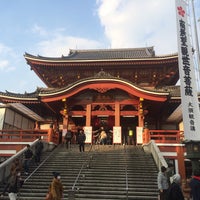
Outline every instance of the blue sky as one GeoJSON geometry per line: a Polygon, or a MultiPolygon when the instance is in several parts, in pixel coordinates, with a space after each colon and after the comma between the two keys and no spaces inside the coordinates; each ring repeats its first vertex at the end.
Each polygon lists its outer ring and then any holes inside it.
{"type": "MultiPolygon", "coordinates": [[[[169,54],[177,52],[176,24],[175,9],[175,0],[70,0],[0,0],[0,72],[1,76],[0,83],[0,91],[4,92],[5,90],[17,93],[31,92],[35,91],[37,87],[46,87],[40,80],[34,72],[30,70],[30,66],[26,64],[24,57],[25,52],[35,55],[51,57],[59,57],[62,55],[68,55],[70,49],[97,49],[120,48],[133,48],[149,46],[154,46],[157,55],[169,54]]],[[[194,0],[196,19],[200,19],[200,0],[194,0]]],[[[197,27],[199,32],[200,23],[197,23],[197,27]]]]}

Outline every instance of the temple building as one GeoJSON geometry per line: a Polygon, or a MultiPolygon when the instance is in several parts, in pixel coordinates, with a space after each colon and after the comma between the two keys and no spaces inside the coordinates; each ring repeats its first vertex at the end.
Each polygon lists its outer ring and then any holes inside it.
{"type": "Polygon", "coordinates": [[[156,55],[153,47],[147,47],[145,48],[109,49],[87,50],[70,50],[69,55],[56,58],[49,57],[35,56],[25,53],[24,57],[31,68],[42,81],[46,84],[47,88],[37,88],[34,93],[17,94],[6,91],[0,93],[0,102],[7,104],[14,104],[16,108],[22,105],[34,112],[39,116],[37,122],[41,124],[48,123],[56,124],[60,127],[68,128],[71,126],[91,127],[93,131],[104,125],[106,129],[113,130],[113,127],[119,127],[122,134],[121,142],[125,142],[128,129],[132,129],[137,143],[137,127],[147,127],[150,129],[179,129],[179,124],[181,121],[181,117],[180,113],[172,116],[180,104],[180,95],[179,86],[176,85],[179,79],[178,58],[177,54],[159,56],[156,55]]]}
{"type": "Polygon", "coordinates": [[[1,125],[0,129],[46,129],[50,127],[55,131],[61,132],[63,137],[66,132],[69,129],[76,133],[79,128],[84,128],[86,135],[86,143],[93,144],[96,142],[94,138],[95,133],[102,127],[110,134],[110,139],[109,144],[144,144],[154,138],[160,145],[160,149],[165,157],[173,161],[179,169],[183,168],[182,174],[185,174],[183,153],[179,154],[176,146],[184,136],[179,133],[183,133],[180,88],[178,84],[179,79],[178,54],[163,55],[157,56],[153,47],[145,47],[143,48],[106,49],[70,50],[68,56],[52,57],[35,56],[27,53],[24,56],[29,66],[44,83],[46,87],[37,88],[35,92],[22,94],[12,93],[8,91],[4,92],[0,92],[1,112],[1,125]],[[172,144],[177,144],[171,146],[161,145],[165,143],[172,144]],[[133,140],[129,141],[130,133],[133,140]],[[177,155],[181,155],[180,160],[177,155]],[[160,137],[161,132],[164,136],[160,137]],[[177,140],[173,140],[175,136],[177,140]]]}
{"type": "Polygon", "coordinates": [[[69,55],[58,58],[51,58],[39,56],[34,56],[27,53],[24,56],[28,64],[40,79],[46,84],[47,88],[37,88],[34,93],[17,94],[8,92],[4,93],[0,92],[0,101],[5,104],[18,103],[23,105],[39,115],[40,117],[39,123],[56,123],[60,125],[68,126],[72,124],[76,126],[91,126],[93,130],[104,124],[109,129],[113,129],[114,126],[121,127],[122,133],[126,132],[128,126],[136,132],[136,127],[142,127],[147,126],[151,129],[178,129],[181,118],[179,117],[175,119],[171,117],[172,113],[177,109],[180,104],[180,97],[179,86],[175,86],[179,79],[178,62],[178,54],[160,56],[156,56],[153,47],[147,48],[121,49],[77,50],[70,50],[69,55]]]}

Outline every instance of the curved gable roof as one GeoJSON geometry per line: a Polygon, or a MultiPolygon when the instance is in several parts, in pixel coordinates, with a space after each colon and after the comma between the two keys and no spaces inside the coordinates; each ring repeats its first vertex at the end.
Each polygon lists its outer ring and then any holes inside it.
{"type": "Polygon", "coordinates": [[[5,99],[8,101],[16,102],[23,101],[35,102],[34,101],[50,102],[62,99],[63,98],[72,96],[83,90],[90,89],[94,89],[103,88],[107,90],[117,88],[125,91],[135,96],[144,98],[145,99],[156,101],[165,101],[169,95],[169,92],[163,92],[143,89],[135,85],[131,82],[123,79],[114,77],[110,75],[110,74],[103,71],[101,71],[93,77],[88,78],[86,79],[82,79],[74,83],[62,88],[58,89],[53,88],[43,89],[37,89],[35,93],[29,93],[22,94],[8,93],[10,92],[4,93],[0,93],[0,99],[5,99]]]}

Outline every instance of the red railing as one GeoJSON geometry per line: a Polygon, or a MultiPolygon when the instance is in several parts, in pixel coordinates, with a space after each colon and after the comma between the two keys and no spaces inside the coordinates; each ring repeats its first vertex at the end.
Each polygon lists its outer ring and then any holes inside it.
{"type": "Polygon", "coordinates": [[[59,134],[50,129],[48,130],[39,130],[41,129],[35,130],[7,130],[3,129],[5,130],[0,130],[0,142],[31,142],[35,140],[40,137],[42,137],[43,140],[47,142],[52,142],[56,144],[58,144],[59,138],[59,134]]]}
{"type": "Polygon", "coordinates": [[[157,143],[181,143],[183,141],[184,137],[184,133],[183,131],[175,130],[150,130],[146,129],[144,130],[143,139],[143,143],[147,143],[151,140],[153,140],[157,143]]]}

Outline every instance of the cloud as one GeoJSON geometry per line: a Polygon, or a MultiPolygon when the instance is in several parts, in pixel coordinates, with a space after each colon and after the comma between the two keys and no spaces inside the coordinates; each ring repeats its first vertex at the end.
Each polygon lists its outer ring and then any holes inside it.
{"type": "Polygon", "coordinates": [[[9,62],[6,60],[0,60],[0,70],[2,70],[6,69],[7,65],[8,67],[9,62]]]}
{"type": "Polygon", "coordinates": [[[101,48],[102,46],[103,45],[99,42],[94,40],[88,40],[90,39],[76,37],[60,35],[57,35],[51,39],[45,40],[38,43],[37,46],[39,54],[43,56],[54,57],[59,57],[63,55],[68,55],[69,51],[69,49],[82,49],[97,48],[101,48]]]}
{"type": "Polygon", "coordinates": [[[11,48],[10,48],[5,45],[1,43],[0,44],[0,54],[3,55],[7,54],[7,53],[11,52],[11,48]]]}
{"type": "Polygon", "coordinates": [[[46,36],[48,33],[45,29],[37,24],[34,24],[32,28],[32,32],[40,35],[41,36],[46,36]]]}
{"type": "Polygon", "coordinates": [[[104,33],[107,39],[106,44],[101,41],[97,41],[92,39],[77,37],[68,35],[65,28],[57,28],[53,30],[49,30],[37,24],[33,25],[32,31],[40,36],[44,36],[36,45],[33,54],[39,54],[43,56],[54,57],[64,55],[68,55],[70,49],[88,49],[105,48],[105,46],[109,46],[109,48],[133,48],[150,46],[154,46],[156,55],[176,53],[178,51],[177,46],[177,37],[175,9],[175,4],[174,0],[136,0],[132,1],[128,0],[96,0],[98,8],[96,12],[104,29],[104,33]]]}
{"type": "Polygon", "coordinates": [[[15,67],[12,66],[11,62],[16,59],[16,55],[13,50],[9,47],[1,43],[0,44],[0,70],[2,71],[9,72],[15,70],[15,67]]]}
{"type": "Polygon", "coordinates": [[[101,23],[105,30],[105,34],[110,42],[111,48],[122,48],[126,47],[130,48],[150,46],[154,46],[157,54],[164,54],[177,52],[176,22],[175,11],[175,5],[174,0],[142,0],[144,1],[138,0],[131,1],[129,0],[98,0],[97,2],[99,6],[98,13],[101,23]]]}

